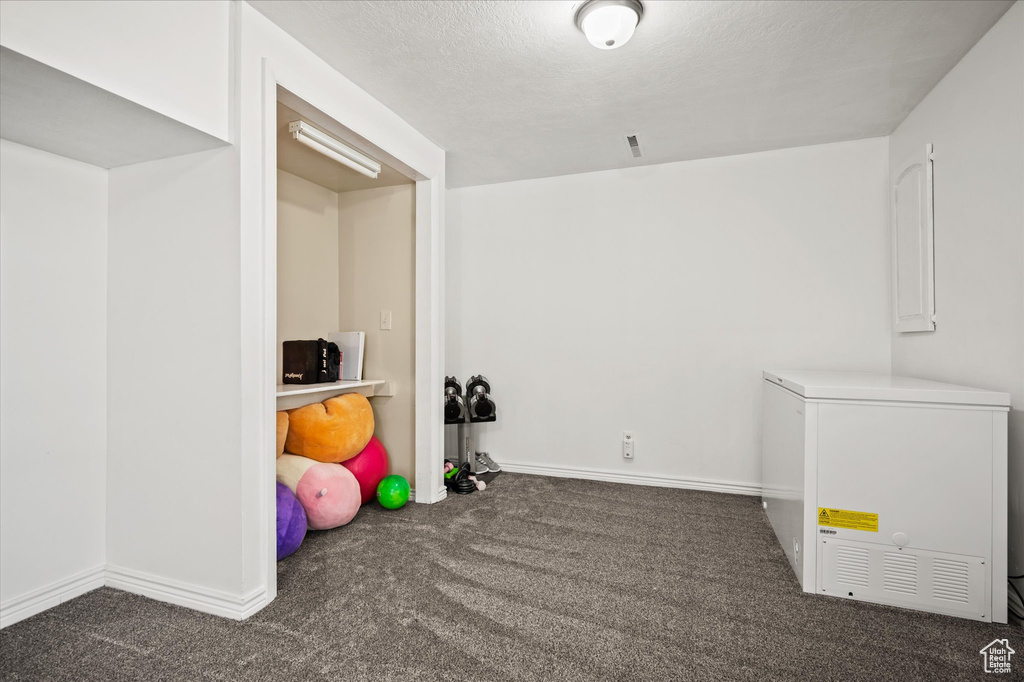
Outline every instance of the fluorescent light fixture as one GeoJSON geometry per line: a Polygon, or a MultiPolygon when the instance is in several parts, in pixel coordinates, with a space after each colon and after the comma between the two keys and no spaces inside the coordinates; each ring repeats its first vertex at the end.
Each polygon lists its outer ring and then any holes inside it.
{"type": "Polygon", "coordinates": [[[591,45],[600,49],[608,50],[620,47],[630,40],[644,12],[643,4],[638,0],[588,0],[580,5],[575,15],[576,26],[582,31],[591,45]]]}
{"type": "Polygon", "coordinates": [[[302,121],[291,121],[289,125],[289,131],[297,141],[334,160],[358,172],[371,178],[376,179],[381,171],[381,165],[371,158],[355,150],[336,139],[302,121]]]}

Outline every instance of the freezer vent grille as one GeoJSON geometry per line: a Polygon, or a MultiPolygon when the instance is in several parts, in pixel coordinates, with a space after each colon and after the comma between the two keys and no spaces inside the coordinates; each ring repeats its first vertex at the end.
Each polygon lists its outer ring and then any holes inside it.
{"type": "Polygon", "coordinates": [[[991,596],[988,586],[988,569],[985,558],[911,548],[897,549],[893,546],[828,537],[819,544],[818,561],[818,591],[833,596],[921,609],[933,612],[991,621],[991,596]]]}
{"type": "Polygon", "coordinates": [[[912,595],[916,595],[918,590],[918,563],[915,555],[887,552],[884,557],[883,567],[884,581],[884,591],[912,595]]]}
{"type": "Polygon", "coordinates": [[[869,587],[869,555],[866,549],[841,546],[837,549],[836,560],[836,578],[837,582],[860,587],[869,587]]]}
{"type": "Polygon", "coordinates": [[[933,564],[933,598],[967,604],[969,600],[969,568],[967,563],[962,561],[954,561],[936,558],[933,564]]]}

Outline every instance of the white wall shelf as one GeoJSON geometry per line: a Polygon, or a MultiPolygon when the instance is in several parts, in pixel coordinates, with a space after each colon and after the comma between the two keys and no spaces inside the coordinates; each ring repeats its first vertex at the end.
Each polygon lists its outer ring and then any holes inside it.
{"type": "Polygon", "coordinates": [[[374,396],[377,388],[385,385],[386,381],[382,380],[344,380],[335,382],[311,384],[289,384],[277,385],[276,390],[277,406],[278,410],[292,409],[316,402],[320,402],[334,396],[346,393],[358,392],[369,397],[374,396]]]}

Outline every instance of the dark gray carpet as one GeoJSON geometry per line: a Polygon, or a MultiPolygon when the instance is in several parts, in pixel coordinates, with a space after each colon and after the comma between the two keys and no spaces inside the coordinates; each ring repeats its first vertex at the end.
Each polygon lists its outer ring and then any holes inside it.
{"type": "Polygon", "coordinates": [[[5,680],[473,680],[983,680],[979,649],[993,639],[1007,636],[1020,657],[1015,672],[1024,671],[1024,631],[1019,625],[1001,626],[802,594],[755,498],[658,488],[503,474],[483,493],[392,512],[368,505],[347,528],[310,534],[298,553],[279,564],[279,598],[245,623],[236,623],[105,588],[0,631],[0,677],[5,680]]]}

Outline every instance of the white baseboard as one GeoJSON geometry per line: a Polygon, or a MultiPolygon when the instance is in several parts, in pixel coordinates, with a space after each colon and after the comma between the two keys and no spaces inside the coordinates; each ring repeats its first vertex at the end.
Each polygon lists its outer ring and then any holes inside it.
{"type": "Polygon", "coordinates": [[[762,492],[761,485],[749,483],[634,473],[589,468],[549,465],[550,464],[501,462],[502,471],[527,474],[622,483],[636,485],[697,490],[744,495],[760,496],[762,492]]]}
{"type": "Polygon", "coordinates": [[[99,566],[0,604],[0,628],[6,627],[95,589],[105,586],[203,612],[236,620],[244,620],[267,604],[265,588],[259,588],[243,596],[234,595],[148,574],[144,572],[106,565],[99,566]]]}
{"type": "Polygon", "coordinates": [[[244,620],[266,605],[266,588],[259,588],[243,596],[235,595],[153,575],[131,569],[107,566],[105,584],[110,587],[165,602],[211,614],[236,620],[244,620]]]}
{"type": "Polygon", "coordinates": [[[105,566],[97,566],[5,602],[0,605],[0,628],[4,628],[95,589],[105,585],[105,566]]]}

